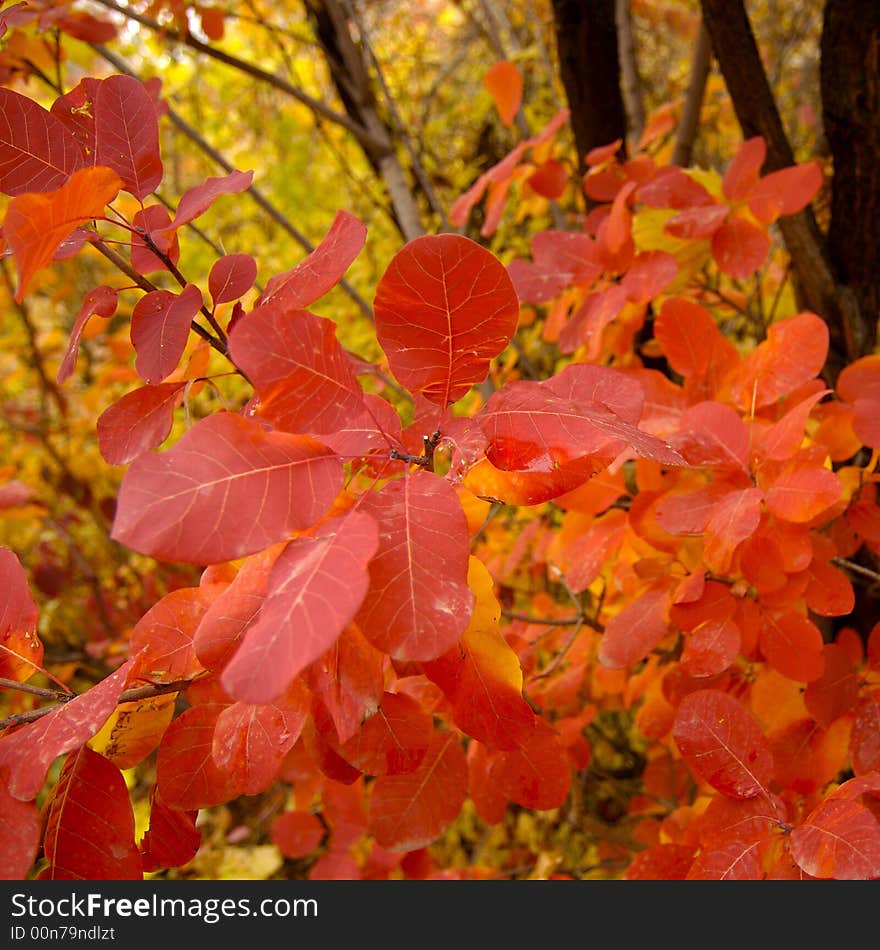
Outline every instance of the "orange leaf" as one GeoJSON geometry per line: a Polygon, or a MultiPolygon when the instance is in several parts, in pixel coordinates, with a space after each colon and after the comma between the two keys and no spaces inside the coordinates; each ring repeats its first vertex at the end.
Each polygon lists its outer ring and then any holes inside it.
{"type": "Polygon", "coordinates": [[[843,487],[838,475],[825,468],[813,466],[787,467],[773,482],[766,491],[766,503],[768,511],[786,521],[798,523],[808,522],[836,503],[841,498],[843,487]]]}
{"type": "Polygon", "coordinates": [[[510,127],[522,101],[523,83],[520,73],[516,66],[508,61],[499,61],[486,74],[484,78],[484,85],[493,99],[500,118],[504,125],[510,127]]]}
{"type": "Polygon", "coordinates": [[[792,610],[781,614],[764,613],[759,640],[760,649],[769,664],[785,677],[800,682],[810,682],[822,676],[825,665],[822,634],[813,622],[798,612],[792,610]]]}
{"type": "Polygon", "coordinates": [[[770,248],[770,239],[764,230],[744,217],[731,216],[712,236],[711,247],[713,258],[722,272],[733,279],[744,280],[752,276],[763,264],[770,248]]]}
{"type": "Polygon", "coordinates": [[[665,637],[669,627],[669,610],[671,599],[669,592],[654,590],[646,593],[631,602],[607,624],[600,646],[599,659],[604,666],[614,669],[629,667],[647,656],[665,637]]]}
{"type": "Polygon", "coordinates": [[[772,224],[779,216],[795,214],[803,209],[815,197],[822,185],[823,177],[821,170],[815,161],[783,169],[765,176],[755,186],[748,200],[749,207],[753,214],[765,224],[772,224]]]}
{"type": "Polygon", "coordinates": [[[760,170],[766,156],[766,145],[762,137],[758,136],[745,140],[727,170],[722,181],[722,191],[729,200],[741,200],[747,197],[759,180],[760,170]]]}
{"type": "Polygon", "coordinates": [[[76,171],[62,188],[41,194],[23,194],[13,198],[8,207],[3,227],[4,234],[14,254],[19,276],[19,284],[14,299],[21,302],[35,274],[51,263],[54,253],[67,236],[79,225],[103,215],[105,205],[115,197],[123,183],[114,171],[101,165],[76,171]]]}

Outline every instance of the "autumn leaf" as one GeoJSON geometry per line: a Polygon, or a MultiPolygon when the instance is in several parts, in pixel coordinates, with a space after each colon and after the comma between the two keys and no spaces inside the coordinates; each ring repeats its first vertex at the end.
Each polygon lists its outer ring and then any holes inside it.
{"type": "Polygon", "coordinates": [[[504,350],[516,329],[519,311],[517,295],[505,268],[492,254],[468,238],[453,234],[418,237],[404,246],[394,257],[377,285],[374,307],[377,337],[396,379],[413,393],[420,393],[442,407],[454,402],[486,377],[489,362],[504,350]]]}
{"type": "Polygon", "coordinates": [[[103,216],[105,205],[115,197],[122,183],[115,172],[104,166],[76,170],[66,183],[56,190],[38,194],[20,194],[9,203],[3,225],[3,233],[14,254],[19,278],[14,300],[21,302],[37,272],[50,264],[59,245],[78,225],[103,216]]]}
{"type": "Polygon", "coordinates": [[[502,60],[492,66],[484,76],[484,84],[494,102],[502,122],[506,126],[510,127],[521,103],[523,90],[523,82],[519,70],[512,62],[502,60]]]}
{"type": "Polygon", "coordinates": [[[5,592],[0,607],[0,677],[22,683],[30,678],[42,663],[44,650],[37,632],[39,609],[31,593],[26,574],[16,554],[6,547],[0,547],[0,588],[5,592]]]}
{"type": "Polygon", "coordinates": [[[254,553],[311,524],[326,511],[341,486],[342,470],[336,457],[310,437],[265,431],[257,421],[222,411],[198,421],[173,448],[162,454],[148,453],[137,458],[126,473],[120,491],[112,535],[115,540],[153,556],[192,563],[214,563],[254,553]]]}

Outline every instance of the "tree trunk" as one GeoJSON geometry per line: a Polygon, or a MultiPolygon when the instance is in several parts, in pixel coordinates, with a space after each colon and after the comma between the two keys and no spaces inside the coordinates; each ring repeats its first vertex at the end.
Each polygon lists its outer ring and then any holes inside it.
{"type": "Polygon", "coordinates": [[[877,319],[880,314],[880,2],[876,0],[826,0],[821,47],[821,86],[823,121],[833,160],[831,215],[828,237],[829,255],[836,278],[853,292],[864,320],[865,337],[860,346],[861,354],[872,352],[877,338],[877,319]]]}
{"type": "Polygon", "coordinates": [[[325,56],[335,88],[349,117],[368,131],[371,143],[364,144],[364,151],[371,165],[388,190],[393,218],[403,237],[409,240],[424,233],[419,210],[403,168],[397,156],[391,131],[379,113],[363,52],[351,35],[347,18],[339,0],[307,0],[306,5],[318,41],[325,56]]]}
{"type": "Polygon", "coordinates": [[[618,139],[622,140],[621,155],[626,153],[627,120],[620,87],[620,73],[614,0],[552,0],[560,73],[571,111],[571,122],[582,171],[584,157],[592,148],[609,144],[618,139]]]}
{"type": "MultiPolygon", "coordinates": [[[[875,336],[873,329],[874,317],[867,319],[853,290],[840,280],[832,265],[832,259],[811,207],[796,214],[780,218],[779,228],[793,265],[793,278],[799,305],[820,315],[828,324],[832,344],[826,374],[832,384],[844,364],[871,350],[875,336]]],[[[763,136],[767,146],[767,155],[763,171],[767,173],[794,164],[794,157],[769,85],[745,8],[742,0],[701,0],[703,19],[710,36],[714,53],[727,85],[744,137],[763,136]]],[[[857,74],[865,67],[850,65],[853,72],[846,81],[858,82],[857,74]]],[[[863,5],[869,6],[877,0],[863,0],[863,5]]]]}

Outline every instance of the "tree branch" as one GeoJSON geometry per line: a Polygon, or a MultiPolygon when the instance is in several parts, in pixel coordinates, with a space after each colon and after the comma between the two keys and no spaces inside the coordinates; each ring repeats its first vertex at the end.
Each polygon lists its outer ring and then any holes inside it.
{"type": "Polygon", "coordinates": [[[690,80],[679,125],[677,130],[671,164],[684,167],[691,165],[693,148],[697,136],[704,94],[711,66],[711,41],[705,25],[701,19],[691,67],[690,80]]]}

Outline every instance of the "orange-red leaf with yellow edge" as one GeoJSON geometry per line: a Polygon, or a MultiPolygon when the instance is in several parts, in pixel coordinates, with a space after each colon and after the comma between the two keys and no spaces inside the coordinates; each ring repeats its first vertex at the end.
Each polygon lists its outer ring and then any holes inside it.
{"type": "Polygon", "coordinates": [[[35,274],[50,264],[58,247],[77,226],[104,215],[104,206],[115,197],[122,184],[118,175],[107,167],[98,166],[77,170],[62,187],[54,191],[38,194],[23,194],[16,197],[9,203],[3,225],[3,234],[14,255],[19,277],[15,300],[21,302],[35,274]]]}
{"type": "Polygon", "coordinates": [[[149,826],[140,843],[144,871],[149,873],[166,868],[179,867],[187,863],[195,857],[201,843],[201,831],[196,825],[198,810],[185,810],[169,807],[156,794],[154,785],[150,798],[150,817],[149,826]]]}
{"type": "Polygon", "coordinates": [[[467,793],[467,761],[458,734],[454,732],[435,732],[420,765],[415,771],[397,775],[380,776],[371,784],[367,829],[381,846],[393,851],[409,851],[433,843],[459,814],[467,793]]]}
{"type": "Polygon", "coordinates": [[[433,718],[413,699],[405,695],[386,692],[382,696],[375,712],[366,719],[358,731],[339,748],[340,755],[361,771],[370,775],[396,775],[414,771],[424,758],[432,738],[433,718]]]}
{"type": "Polygon", "coordinates": [[[501,752],[495,774],[500,788],[509,799],[522,807],[541,811],[557,808],[564,804],[571,786],[571,767],[567,753],[556,732],[544,719],[536,718],[532,734],[517,750],[501,752]]]}
{"type": "Polygon", "coordinates": [[[212,754],[214,734],[219,716],[226,706],[218,703],[205,703],[189,707],[171,723],[159,747],[156,762],[156,792],[169,807],[186,811],[214,806],[228,801],[242,793],[240,779],[216,764],[212,754]]]}
{"type": "Polygon", "coordinates": [[[880,791],[880,772],[872,772],[846,781],[816,806],[806,819],[791,835],[792,855],[799,866],[811,876],[822,879],[852,880],[875,879],[880,877],[880,819],[878,815],[878,795],[880,791]]]}
{"type": "Polygon", "coordinates": [[[651,590],[629,602],[606,626],[599,650],[599,658],[604,667],[619,669],[629,667],[643,659],[665,638],[669,629],[669,611],[671,604],[671,594],[665,590],[651,590]]]}
{"type": "Polygon", "coordinates": [[[0,587],[3,591],[3,597],[0,603],[0,677],[24,683],[38,669],[43,660],[44,648],[37,634],[39,609],[30,591],[26,574],[16,554],[8,548],[0,546],[0,587]]]}
{"type": "Polygon", "coordinates": [[[309,711],[309,693],[300,681],[296,679],[280,698],[273,703],[254,705],[238,702],[224,708],[217,718],[212,745],[212,757],[216,766],[233,776],[237,787],[246,795],[254,795],[265,791],[276,778],[283,759],[298,739],[309,711]]]}
{"type": "Polygon", "coordinates": [[[134,840],[135,824],[132,806],[125,780],[116,765],[84,745],[69,755],[62,768],[47,807],[46,827],[43,847],[47,865],[38,876],[43,880],[141,880],[143,876],[141,856],[134,840]]]}
{"type": "Polygon", "coordinates": [[[722,181],[722,192],[728,199],[736,201],[746,198],[758,182],[760,175],[760,171],[766,156],[766,145],[763,137],[757,136],[744,141],[726,171],[722,181]]]}
{"type": "Polygon", "coordinates": [[[472,556],[469,561],[468,583],[475,596],[475,604],[469,625],[455,645],[438,659],[422,664],[426,675],[441,688],[451,704],[455,724],[467,734],[492,748],[510,750],[518,748],[530,738],[534,727],[535,715],[522,695],[523,676],[518,657],[499,632],[500,606],[495,596],[493,579],[480,560],[472,556]]]}
{"type": "Polygon", "coordinates": [[[360,510],[324,522],[314,535],[292,540],[270,569],[265,600],[255,621],[248,628],[234,656],[222,673],[222,685],[233,698],[249,703],[270,703],[279,697],[297,675],[332,646],[360,607],[370,583],[367,566],[378,546],[379,529],[375,520],[360,510]]]}
{"type": "Polygon", "coordinates": [[[95,686],[65,703],[54,708],[40,719],[22,726],[0,737],[0,780],[5,775],[9,792],[14,797],[23,801],[33,800],[41,790],[52,762],[59,756],[78,748],[94,736],[116,707],[135,659],[131,658],[95,686]]]}
{"type": "Polygon", "coordinates": [[[806,311],[771,325],[764,340],[747,356],[731,379],[731,393],[736,407],[748,411],[769,405],[788,395],[820,374],[827,356],[829,340],[828,325],[814,313],[806,311]]]}
{"type": "Polygon", "coordinates": [[[0,850],[4,857],[0,870],[0,880],[25,880],[36,857],[41,838],[42,824],[36,804],[30,801],[20,801],[10,795],[4,782],[0,780],[0,850]]]}
{"type": "Polygon", "coordinates": [[[113,539],[143,553],[156,557],[198,564],[217,563],[255,553],[288,536],[293,531],[311,526],[329,507],[342,484],[343,472],[339,459],[319,443],[306,436],[265,431],[259,422],[230,412],[218,412],[201,419],[171,449],[163,453],[148,453],[135,460],[122,480],[112,534],[113,539]]]}
{"type": "Polygon", "coordinates": [[[123,771],[134,767],[156,748],[173,717],[177,693],[169,693],[136,701],[119,704],[100,730],[88,743],[90,748],[102,755],[123,771]]]}
{"type": "Polygon", "coordinates": [[[504,125],[510,127],[522,101],[523,87],[522,77],[517,67],[510,61],[502,60],[491,67],[484,76],[484,84],[494,102],[500,118],[504,125]]]}
{"type": "Polygon", "coordinates": [[[431,660],[441,655],[452,646],[467,627],[475,599],[467,584],[469,542],[466,519],[456,492],[449,482],[429,472],[418,472],[392,482],[365,498],[359,509],[373,516],[382,526],[377,553],[369,564],[370,586],[355,620],[364,635],[374,646],[400,660],[431,660]]]}
{"type": "Polygon", "coordinates": [[[817,162],[809,162],[773,172],[762,178],[752,190],[748,198],[749,208],[756,218],[768,225],[774,223],[779,216],[796,214],[808,205],[820,190],[823,182],[823,174],[817,162]]]}
{"type": "Polygon", "coordinates": [[[804,523],[812,520],[841,499],[843,492],[843,486],[840,479],[835,473],[824,467],[793,463],[781,472],[767,488],[765,498],[767,509],[770,513],[785,521],[796,523],[804,523]]]}
{"type": "Polygon", "coordinates": [[[739,280],[747,280],[764,264],[771,245],[770,239],[765,230],[744,217],[732,216],[712,234],[711,245],[712,255],[719,269],[727,276],[739,280]]]}
{"type": "Polygon", "coordinates": [[[374,301],[376,333],[393,375],[404,387],[444,407],[462,397],[471,387],[484,381],[490,361],[504,351],[518,325],[519,301],[505,266],[490,252],[461,234],[425,235],[408,242],[392,259],[378,284],[374,301]]]}
{"type": "Polygon", "coordinates": [[[285,857],[295,860],[310,855],[322,841],[327,831],[324,825],[316,815],[305,811],[286,811],[275,817],[270,826],[270,836],[272,841],[285,857]]]}
{"type": "Polygon", "coordinates": [[[759,641],[761,651],[769,664],[787,678],[804,683],[819,679],[823,673],[825,665],[822,634],[816,625],[803,614],[791,610],[780,614],[763,612],[759,641]]]}
{"type": "Polygon", "coordinates": [[[767,741],[759,725],[745,706],[733,697],[719,690],[705,689],[690,693],[682,699],[675,717],[672,736],[692,772],[728,798],[745,799],[766,793],[773,774],[773,761],[767,741]]]}

